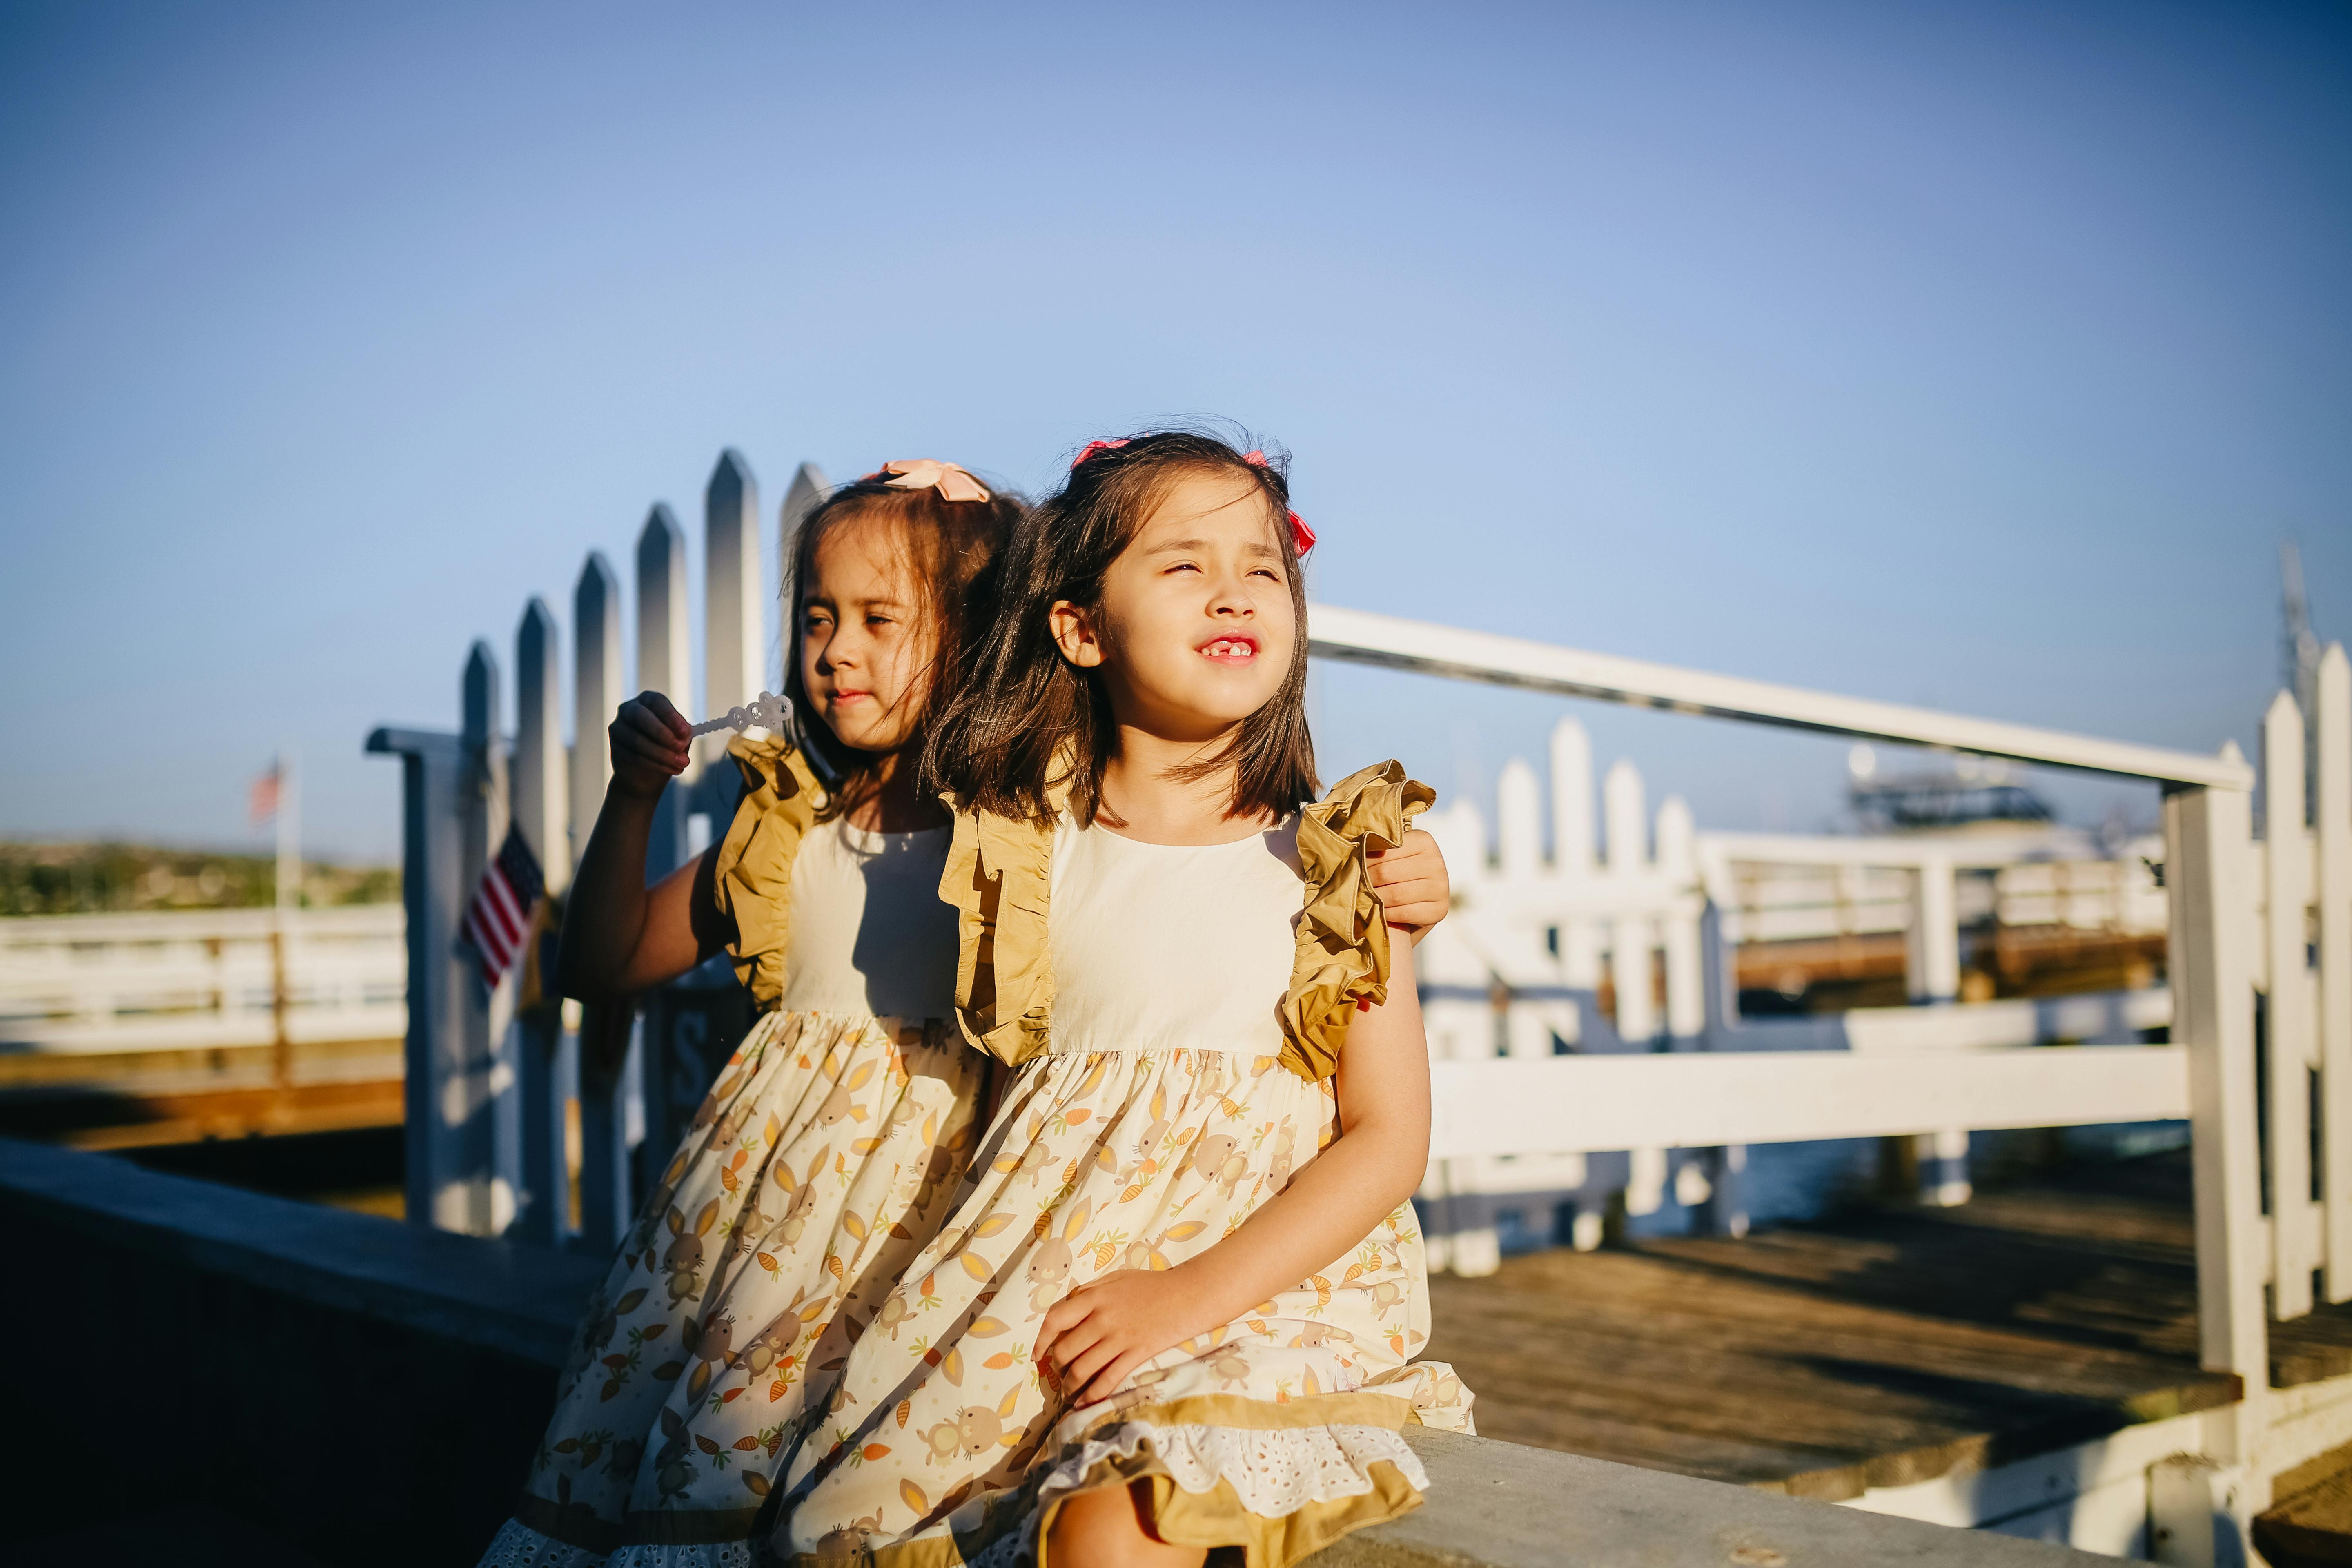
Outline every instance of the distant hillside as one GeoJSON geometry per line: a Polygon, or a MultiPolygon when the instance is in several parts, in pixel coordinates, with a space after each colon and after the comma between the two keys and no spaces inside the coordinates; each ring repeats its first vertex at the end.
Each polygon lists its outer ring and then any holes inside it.
{"type": "MultiPolygon", "coordinates": [[[[73,844],[0,843],[0,916],[263,907],[275,902],[274,859],[268,856],[167,848],[122,843],[73,844]]],[[[394,901],[400,897],[400,872],[394,867],[346,866],[315,860],[306,862],[301,892],[303,905],[315,907],[394,901]]]]}

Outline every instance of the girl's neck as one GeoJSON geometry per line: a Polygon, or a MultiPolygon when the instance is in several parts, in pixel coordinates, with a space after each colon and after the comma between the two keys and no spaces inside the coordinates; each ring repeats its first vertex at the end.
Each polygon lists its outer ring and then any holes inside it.
{"type": "Polygon", "coordinates": [[[1237,841],[1270,827],[1276,819],[1261,808],[1237,815],[1234,809],[1236,769],[1227,763],[1198,777],[1186,777],[1182,770],[1225,749],[1234,738],[1232,732],[1205,743],[1193,740],[1171,741],[1125,723],[1118,726],[1117,750],[1103,772],[1099,824],[1132,839],[1169,846],[1212,846],[1237,841]]]}
{"type": "Polygon", "coordinates": [[[879,755],[875,770],[849,787],[844,818],[853,826],[867,832],[899,833],[919,831],[946,826],[950,817],[940,802],[920,789],[914,747],[879,755]]]}

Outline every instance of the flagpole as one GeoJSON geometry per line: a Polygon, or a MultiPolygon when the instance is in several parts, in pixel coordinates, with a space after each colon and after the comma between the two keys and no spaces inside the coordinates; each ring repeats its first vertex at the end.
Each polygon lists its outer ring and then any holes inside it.
{"type": "Polygon", "coordinates": [[[273,1081],[281,1093],[290,1085],[292,1047],[289,1025],[294,911],[299,902],[300,872],[299,781],[294,751],[289,746],[278,751],[276,766],[278,784],[276,821],[277,838],[275,930],[273,933],[273,1081]]]}
{"type": "Polygon", "coordinates": [[[299,840],[299,785],[295,753],[290,747],[279,751],[277,763],[278,784],[276,819],[276,905],[282,920],[299,904],[301,872],[299,840]]]}

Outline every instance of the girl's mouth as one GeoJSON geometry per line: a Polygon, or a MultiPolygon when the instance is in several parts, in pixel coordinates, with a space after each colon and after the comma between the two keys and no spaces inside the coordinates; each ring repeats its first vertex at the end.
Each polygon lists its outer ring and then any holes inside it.
{"type": "Polygon", "coordinates": [[[1200,645],[1196,650],[1211,661],[1235,664],[1247,662],[1255,658],[1259,651],[1256,640],[1248,635],[1225,634],[1200,645]]]}

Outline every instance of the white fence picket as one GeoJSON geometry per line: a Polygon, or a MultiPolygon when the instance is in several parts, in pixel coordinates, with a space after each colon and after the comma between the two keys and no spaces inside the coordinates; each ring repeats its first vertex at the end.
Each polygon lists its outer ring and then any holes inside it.
{"type": "Polygon", "coordinates": [[[592,551],[584,561],[574,589],[574,741],[571,771],[571,816],[573,861],[577,861],[600,812],[612,772],[606,730],[626,693],[626,660],[622,634],[620,585],[603,552],[592,551]]]}
{"type": "MultiPolygon", "coordinates": [[[[467,962],[460,994],[460,1029],[443,1047],[453,1054],[436,1077],[429,1137],[440,1145],[430,1163],[434,1181],[427,1200],[435,1226],[480,1237],[501,1234],[512,1219],[521,1182],[519,1089],[509,1031],[515,985],[510,974],[493,988],[484,986],[478,963],[467,962]]],[[[463,675],[461,746],[465,771],[459,816],[461,900],[476,889],[503,837],[509,816],[504,742],[499,723],[499,682],[497,660],[487,643],[474,644],[463,675]]]]}
{"type": "Polygon", "coordinates": [[[2317,1037],[2321,1066],[2325,1232],[2325,1293],[2328,1301],[2352,1300],[2352,668],[2340,643],[2327,647],[2318,667],[2314,722],[2316,758],[2314,819],[2316,864],[2317,1037]]]}
{"type": "MultiPolygon", "coordinates": [[[[684,535],[667,505],[656,503],[641,531],[635,551],[636,591],[636,688],[661,694],[680,712],[698,719],[691,691],[689,615],[684,535]]],[[[688,857],[688,787],[694,781],[690,773],[665,790],[648,840],[646,876],[655,881],[682,865],[688,857]]]]}
{"type": "Polygon", "coordinates": [[[2266,812],[2262,982],[2263,990],[2269,1113],[2265,1151],[2273,1237],[2273,1311],[2280,1320],[2303,1316],[2312,1306],[2311,1275],[2319,1261],[2312,1245],[2316,1231],[2311,1210],[2311,1089],[2315,1038],[2308,985],[2305,926],[2310,866],[2305,816],[2305,725],[2293,694],[2278,692],[2262,723],[2266,812]]]}
{"type": "MultiPolygon", "coordinates": [[[[572,870],[570,763],[562,740],[560,630],[545,602],[534,596],[527,604],[516,634],[517,723],[511,780],[514,817],[520,832],[541,860],[549,895],[559,898],[568,887],[572,870]]],[[[567,1042],[550,973],[542,977],[549,993],[540,1006],[517,1020],[514,1052],[520,1075],[520,1184],[518,1235],[543,1244],[559,1244],[570,1232],[570,1176],[567,1146],[567,1042]]]]}
{"type": "MultiPolygon", "coordinates": [[[[722,452],[706,489],[705,704],[716,714],[750,702],[761,688],[761,665],[764,651],[762,575],[756,482],[744,458],[731,448],[722,452]]],[[[706,767],[723,757],[730,736],[724,731],[704,737],[698,745],[706,767]]]]}

